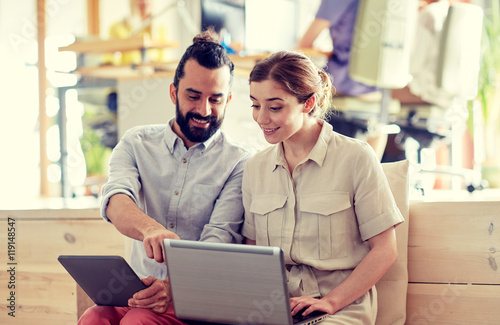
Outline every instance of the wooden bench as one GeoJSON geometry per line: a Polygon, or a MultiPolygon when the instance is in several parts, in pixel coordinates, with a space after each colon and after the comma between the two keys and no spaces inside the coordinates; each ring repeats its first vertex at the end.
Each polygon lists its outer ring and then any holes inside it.
{"type": "Polygon", "coordinates": [[[57,257],[64,254],[81,254],[124,255],[124,238],[112,225],[107,223],[100,217],[98,207],[88,208],[82,207],[66,208],[57,203],[55,209],[49,208],[18,210],[0,210],[0,220],[1,224],[0,241],[2,245],[0,252],[2,264],[0,271],[0,296],[3,302],[0,306],[0,324],[45,324],[49,325],[58,324],[76,324],[79,315],[88,305],[87,297],[83,296],[72,278],[58,262],[57,257]],[[7,271],[7,224],[9,219],[15,221],[15,266],[15,290],[8,290],[7,285],[11,276],[7,271]],[[15,291],[15,318],[7,314],[11,311],[5,302],[10,296],[10,291],[15,291]]]}
{"type": "Polygon", "coordinates": [[[500,271],[497,266],[500,262],[500,201],[467,202],[411,202],[408,253],[408,264],[409,280],[407,302],[407,324],[483,324],[500,324],[500,271]]]}
{"type": "MultiPolygon", "coordinates": [[[[500,324],[500,274],[498,269],[500,244],[500,201],[465,202],[410,202],[408,258],[409,282],[407,300],[407,324],[500,324]]],[[[98,207],[90,208],[69,208],[18,210],[0,210],[1,233],[0,242],[7,243],[6,221],[12,217],[16,223],[16,320],[8,316],[9,309],[5,303],[0,305],[0,324],[75,324],[79,316],[91,303],[57,261],[57,257],[62,254],[103,254],[124,255],[124,237],[113,226],[100,219],[98,207]]],[[[0,271],[0,297],[6,299],[10,296],[7,287],[10,275],[6,270],[7,250],[4,246],[0,253],[3,265],[0,271]]]]}

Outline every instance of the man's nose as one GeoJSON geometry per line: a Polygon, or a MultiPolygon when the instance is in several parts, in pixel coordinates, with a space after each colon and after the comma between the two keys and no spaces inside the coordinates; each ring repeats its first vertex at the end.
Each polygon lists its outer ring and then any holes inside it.
{"type": "Polygon", "coordinates": [[[197,113],[204,117],[209,116],[212,114],[212,108],[209,99],[206,100],[201,102],[197,109],[197,113]]]}

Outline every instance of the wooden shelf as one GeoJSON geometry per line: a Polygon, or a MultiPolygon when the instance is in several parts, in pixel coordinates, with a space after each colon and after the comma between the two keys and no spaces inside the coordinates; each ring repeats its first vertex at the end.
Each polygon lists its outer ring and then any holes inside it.
{"type": "Polygon", "coordinates": [[[81,40],[67,46],[59,47],[59,51],[71,51],[82,54],[91,53],[107,53],[121,51],[127,51],[158,48],[175,48],[179,47],[179,42],[165,42],[152,40],[146,36],[140,36],[127,39],[110,39],[106,40],[100,39],[95,39],[81,40]]]}

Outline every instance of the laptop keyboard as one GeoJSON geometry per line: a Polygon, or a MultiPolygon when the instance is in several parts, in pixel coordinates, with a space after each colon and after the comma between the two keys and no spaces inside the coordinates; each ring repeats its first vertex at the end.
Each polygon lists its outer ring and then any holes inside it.
{"type": "MultiPolygon", "coordinates": [[[[326,313],[318,311],[314,311],[306,316],[302,316],[302,313],[308,308],[305,308],[299,312],[294,316],[292,317],[293,321],[294,324],[300,322],[305,321],[309,319],[314,318],[318,316],[324,315],[326,313]]],[[[322,321],[322,319],[317,319],[319,320],[313,320],[309,323],[306,324],[313,324],[318,323],[322,321]]]]}

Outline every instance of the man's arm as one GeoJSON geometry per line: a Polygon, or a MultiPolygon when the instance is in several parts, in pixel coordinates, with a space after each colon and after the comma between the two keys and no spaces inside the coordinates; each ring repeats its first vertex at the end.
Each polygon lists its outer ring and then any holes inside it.
{"type": "Polygon", "coordinates": [[[311,24],[308,29],[302,37],[298,43],[298,48],[312,48],[314,42],[323,29],[331,27],[330,26],[330,22],[326,20],[322,19],[316,18],[311,24]]]}
{"type": "Polygon", "coordinates": [[[116,228],[121,233],[129,237],[143,242],[147,256],[155,260],[159,263],[164,263],[163,250],[163,239],[167,238],[174,239],[179,239],[178,235],[168,230],[155,220],[144,213],[133,201],[130,197],[124,194],[115,194],[110,199],[106,211],[106,215],[116,228]]]}
{"type": "Polygon", "coordinates": [[[237,164],[225,183],[217,199],[212,212],[209,223],[205,225],[200,237],[200,241],[226,242],[241,243],[243,238],[240,232],[243,221],[244,210],[243,208],[241,187],[244,167],[248,157],[245,157],[237,164]]]}

